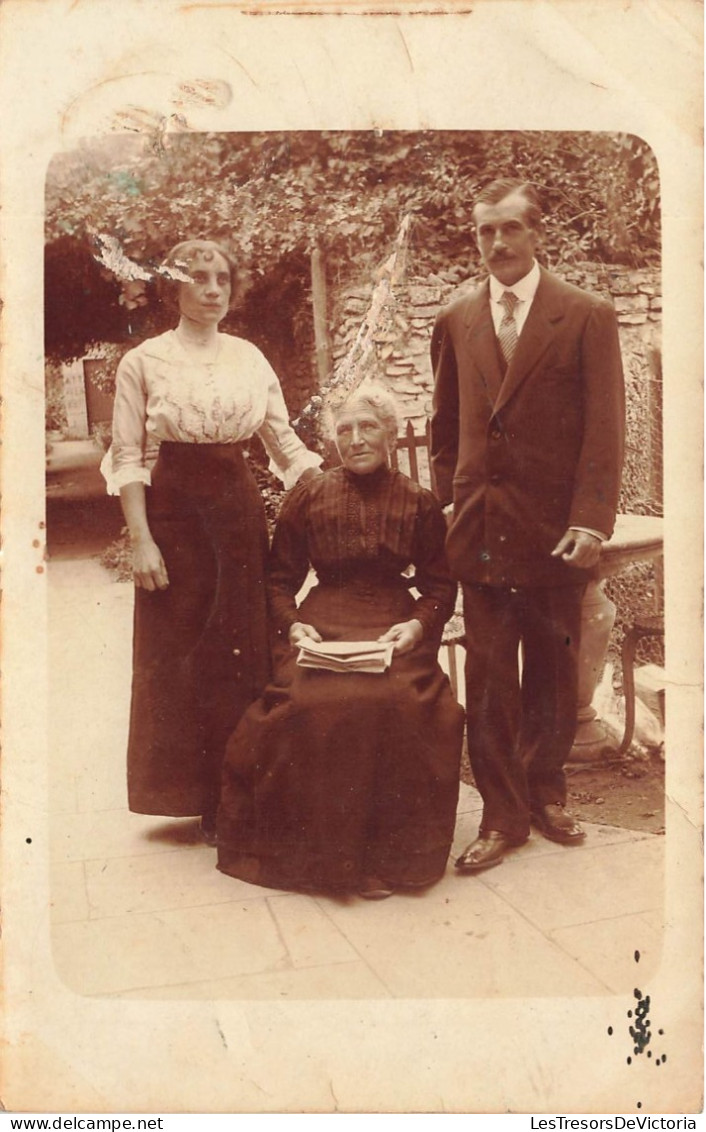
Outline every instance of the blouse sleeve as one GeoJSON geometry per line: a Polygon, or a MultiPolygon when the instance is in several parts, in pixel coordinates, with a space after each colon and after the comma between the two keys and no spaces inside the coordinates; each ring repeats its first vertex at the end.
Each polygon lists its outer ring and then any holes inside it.
{"type": "Polygon", "coordinates": [[[420,595],[417,601],[414,615],[423,625],[425,638],[441,637],[444,626],[454,611],[458,585],[450,577],[445,550],[447,526],[439,504],[430,493],[425,492],[421,499],[416,528],[413,564],[415,568],[414,586],[420,595]]]}
{"type": "Polygon", "coordinates": [[[308,450],[289,423],[289,416],[279,382],[276,375],[266,362],[267,368],[268,389],[267,394],[267,405],[265,419],[258,432],[270,459],[269,470],[281,480],[287,490],[294,486],[304,470],[308,468],[318,468],[322,462],[322,456],[308,450]]]}
{"type": "Polygon", "coordinates": [[[151,470],[156,458],[158,443],[149,439],[146,430],[147,408],[147,389],[139,357],[131,350],[119,363],[116,376],[116,390],[113,414],[112,443],[101,464],[101,470],[106,480],[108,494],[118,495],[122,486],[134,482],[151,483],[151,470]]]}
{"type": "Polygon", "coordinates": [[[291,625],[298,620],[296,597],[306,578],[310,567],[306,529],[308,513],[308,492],[306,484],[298,484],[284,501],[275,529],[267,567],[267,588],[270,613],[276,632],[286,633],[291,625]]]}

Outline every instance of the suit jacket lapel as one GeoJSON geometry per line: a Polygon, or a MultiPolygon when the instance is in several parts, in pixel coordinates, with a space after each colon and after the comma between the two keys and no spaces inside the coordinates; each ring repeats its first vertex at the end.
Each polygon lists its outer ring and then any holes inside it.
{"type": "Polygon", "coordinates": [[[555,324],[564,317],[564,309],[552,276],[541,268],[540,282],[527,318],[519,337],[516,349],[502,382],[494,408],[496,413],[508,402],[548,348],[555,333],[555,324]]]}
{"type": "Polygon", "coordinates": [[[466,316],[466,343],[468,352],[479,372],[487,393],[490,406],[494,405],[503,382],[503,374],[497,340],[490,311],[489,286],[487,280],[470,300],[466,316]]]}

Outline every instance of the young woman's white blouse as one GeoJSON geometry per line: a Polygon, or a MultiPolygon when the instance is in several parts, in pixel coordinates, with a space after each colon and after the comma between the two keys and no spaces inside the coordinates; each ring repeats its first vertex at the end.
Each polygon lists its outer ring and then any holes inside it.
{"type": "Polygon", "coordinates": [[[270,458],[270,470],[281,479],[286,489],[294,485],[304,469],[321,465],[321,457],[309,451],[292,429],[277,375],[257,347],[248,341],[226,334],[218,334],[218,355],[213,363],[196,362],[182,345],[173,329],[126,352],[117,369],[112,444],[101,465],[109,494],[117,495],[123,485],[133,482],[151,483],[151,474],[162,440],[200,444],[241,442],[258,433],[270,458]]]}

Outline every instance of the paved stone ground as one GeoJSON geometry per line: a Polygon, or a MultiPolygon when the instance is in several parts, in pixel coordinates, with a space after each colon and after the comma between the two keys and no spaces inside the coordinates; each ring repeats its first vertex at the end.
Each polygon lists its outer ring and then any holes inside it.
{"type": "MultiPolygon", "coordinates": [[[[114,583],[95,560],[55,560],[49,564],[51,885],[53,958],[60,980],[80,995],[146,999],[326,999],[487,998],[503,996],[599,996],[633,989],[634,949],[639,940],[641,978],[646,981],[659,965],[662,942],[665,839],[638,831],[592,825],[581,848],[559,847],[536,834],[499,867],[476,877],[459,877],[450,865],[442,882],[424,893],[395,896],[382,902],[296,895],[250,886],[217,873],[214,852],[199,842],[195,821],[162,819],[130,814],[126,805],[124,761],[129,698],[132,586],[114,583]]],[[[476,792],[463,786],[453,854],[475,836],[481,807],[476,792]]]]}

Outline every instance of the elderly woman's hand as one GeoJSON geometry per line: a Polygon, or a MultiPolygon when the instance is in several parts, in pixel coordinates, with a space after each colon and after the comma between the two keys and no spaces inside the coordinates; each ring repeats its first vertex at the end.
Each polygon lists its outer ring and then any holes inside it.
{"type": "Polygon", "coordinates": [[[378,642],[394,642],[394,651],[403,654],[412,650],[423,639],[423,626],[417,618],[393,625],[387,632],[378,638],[378,642]]]}
{"type": "Polygon", "coordinates": [[[313,626],[295,621],[290,627],[289,632],[289,643],[294,648],[298,647],[304,640],[309,639],[319,643],[324,639],[313,626]]]}

